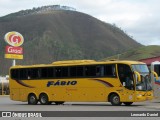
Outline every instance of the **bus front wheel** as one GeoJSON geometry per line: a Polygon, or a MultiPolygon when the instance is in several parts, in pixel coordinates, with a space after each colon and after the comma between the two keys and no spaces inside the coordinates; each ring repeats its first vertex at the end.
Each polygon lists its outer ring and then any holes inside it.
{"type": "Polygon", "coordinates": [[[112,94],[110,97],[110,101],[112,105],[117,106],[121,105],[122,103],[121,101],[120,103],[120,99],[119,95],[116,94],[112,94]]]}
{"type": "Polygon", "coordinates": [[[41,95],[40,93],[39,100],[42,105],[47,105],[51,103],[51,102],[48,101],[48,95],[44,93],[42,93],[41,95]]]}
{"type": "Polygon", "coordinates": [[[35,94],[29,94],[28,99],[28,104],[32,105],[36,105],[38,102],[37,98],[35,94]]]}

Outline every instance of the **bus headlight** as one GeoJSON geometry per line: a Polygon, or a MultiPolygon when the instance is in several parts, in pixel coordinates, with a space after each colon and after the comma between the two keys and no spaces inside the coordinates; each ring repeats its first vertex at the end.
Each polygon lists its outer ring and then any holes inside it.
{"type": "Polygon", "coordinates": [[[137,94],[137,97],[142,97],[142,95],[141,94],[137,94]]]}

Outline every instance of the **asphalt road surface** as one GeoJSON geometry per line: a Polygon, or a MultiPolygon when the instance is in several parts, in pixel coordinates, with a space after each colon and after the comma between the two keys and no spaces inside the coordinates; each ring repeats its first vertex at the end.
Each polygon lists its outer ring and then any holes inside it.
{"type": "MultiPolygon", "coordinates": [[[[0,110],[1,112],[10,111],[16,111],[20,112],[25,111],[29,112],[30,111],[41,112],[39,111],[52,112],[59,112],[61,113],[63,111],[72,111],[76,113],[77,115],[77,113],[82,111],[82,113],[85,111],[89,111],[90,113],[88,114],[93,114],[93,117],[62,117],[57,117],[51,118],[53,119],[60,120],[68,119],[69,120],[73,120],[77,119],[82,120],[86,120],[90,119],[95,120],[106,120],[110,119],[115,120],[113,119],[126,120],[130,120],[134,119],[143,120],[143,119],[148,120],[155,120],[160,119],[160,117],[124,117],[125,118],[121,117],[98,117],[100,118],[95,117],[95,113],[97,113],[93,111],[102,112],[110,111],[119,112],[126,112],[127,114],[127,111],[142,111],[141,113],[143,113],[143,111],[147,111],[150,113],[153,112],[159,112],[159,116],[160,116],[160,100],[155,100],[143,102],[136,102],[129,106],[121,105],[123,106],[113,106],[108,102],[96,102],[92,103],[88,102],[67,102],[62,105],[55,105],[54,103],[50,105],[39,105],[41,104],[35,105],[28,105],[27,102],[14,101],[10,100],[9,96],[0,96],[0,110]]],[[[4,120],[6,119],[21,120],[25,119],[26,120],[29,118],[3,118],[1,117],[0,119],[4,120]]],[[[43,120],[52,119],[50,118],[31,118],[34,120],[34,119],[38,120],[45,119],[43,120]]]]}

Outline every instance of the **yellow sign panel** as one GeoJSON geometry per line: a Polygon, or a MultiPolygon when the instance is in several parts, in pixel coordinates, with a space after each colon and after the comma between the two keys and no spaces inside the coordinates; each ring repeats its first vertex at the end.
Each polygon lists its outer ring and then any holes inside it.
{"type": "Polygon", "coordinates": [[[14,59],[23,59],[23,55],[13,54],[5,54],[5,58],[14,59]]]}

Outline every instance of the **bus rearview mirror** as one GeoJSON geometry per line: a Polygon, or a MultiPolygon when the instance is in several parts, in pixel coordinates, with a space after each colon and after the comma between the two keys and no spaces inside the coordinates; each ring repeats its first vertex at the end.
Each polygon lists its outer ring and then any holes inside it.
{"type": "Polygon", "coordinates": [[[156,78],[157,81],[158,79],[158,74],[156,72],[152,71],[151,72],[156,78]]]}
{"type": "Polygon", "coordinates": [[[134,70],[134,74],[137,75],[137,81],[140,82],[141,82],[141,76],[139,72],[135,71],[134,70]]]}

